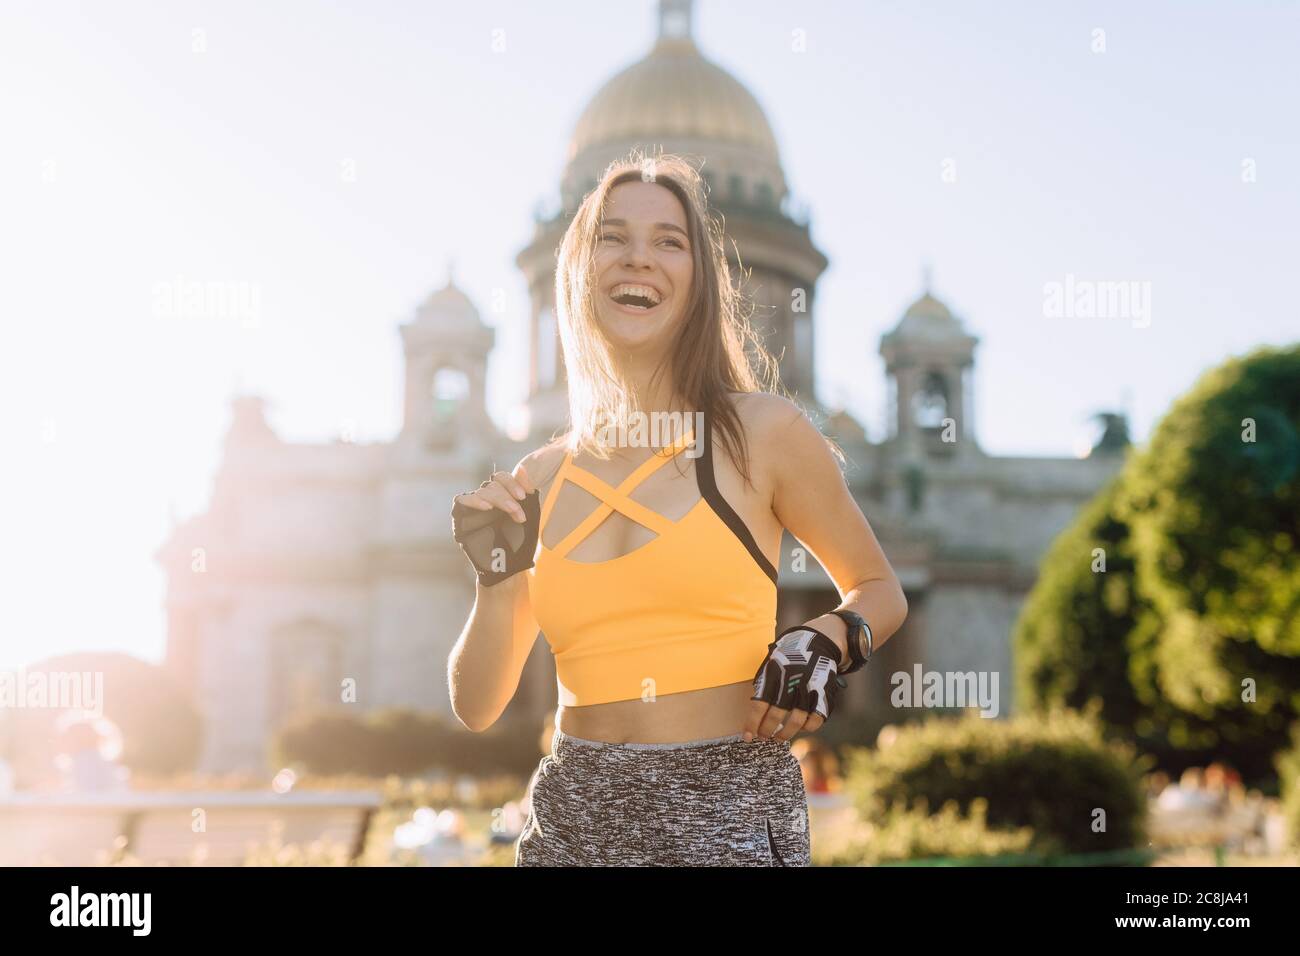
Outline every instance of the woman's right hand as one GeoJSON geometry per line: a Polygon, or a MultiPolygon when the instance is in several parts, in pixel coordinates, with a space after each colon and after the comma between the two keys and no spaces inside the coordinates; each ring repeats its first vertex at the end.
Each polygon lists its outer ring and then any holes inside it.
{"type": "Polygon", "coordinates": [[[539,532],[540,508],[537,491],[533,488],[524,466],[521,462],[514,475],[498,470],[475,490],[454,496],[452,510],[453,536],[476,571],[481,585],[492,586],[532,566],[539,532]]]}
{"type": "MultiPolygon", "coordinates": [[[[498,509],[507,513],[518,523],[523,523],[527,518],[520,504],[534,488],[524,465],[520,463],[517,467],[518,476],[503,471],[497,470],[475,490],[457,495],[453,499],[453,505],[460,504],[485,512],[498,509]]],[[[491,522],[483,520],[478,526],[491,522]]]]}

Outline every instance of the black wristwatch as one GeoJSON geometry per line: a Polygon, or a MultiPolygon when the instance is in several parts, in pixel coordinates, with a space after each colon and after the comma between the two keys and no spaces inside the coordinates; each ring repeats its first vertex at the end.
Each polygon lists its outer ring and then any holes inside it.
{"type": "Polygon", "coordinates": [[[845,668],[837,672],[841,674],[850,674],[862,668],[868,663],[873,647],[873,639],[869,625],[858,613],[843,608],[829,612],[843,619],[848,627],[848,650],[851,663],[845,668]]]}

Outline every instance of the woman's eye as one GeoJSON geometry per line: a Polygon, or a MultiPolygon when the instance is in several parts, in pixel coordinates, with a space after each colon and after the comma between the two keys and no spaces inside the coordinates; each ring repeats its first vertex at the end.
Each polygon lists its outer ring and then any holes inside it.
{"type": "Polygon", "coordinates": [[[616,241],[620,238],[616,235],[612,234],[604,234],[600,237],[602,241],[616,241]]]}
{"type": "Polygon", "coordinates": [[[672,243],[676,248],[684,248],[683,244],[678,240],[674,238],[670,238],[665,241],[672,243]]]}

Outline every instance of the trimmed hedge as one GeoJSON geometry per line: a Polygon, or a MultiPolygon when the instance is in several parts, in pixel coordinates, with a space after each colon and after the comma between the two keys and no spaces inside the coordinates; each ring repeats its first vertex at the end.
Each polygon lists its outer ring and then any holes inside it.
{"type": "Polygon", "coordinates": [[[942,855],[962,855],[972,845],[979,853],[1021,850],[1044,854],[1100,852],[1146,845],[1147,807],[1141,779],[1152,761],[1127,744],[1106,741],[1095,715],[1055,709],[1046,714],[992,720],[972,714],[956,719],[941,718],[897,729],[894,739],[877,748],[856,748],[846,752],[846,788],[863,822],[877,828],[897,828],[901,812],[920,813],[953,832],[953,840],[924,848],[942,855]],[[1014,836],[1025,827],[1032,833],[1029,841],[978,841],[956,823],[958,813],[991,832],[1014,836]],[[1098,810],[1104,811],[1104,830],[1096,830],[1098,810]],[[930,808],[941,808],[938,817],[930,815],[930,808]]]}
{"type": "Polygon", "coordinates": [[[992,830],[987,823],[987,800],[979,797],[972,802],[969,814],[963,816],[955,800],[946,802],[936,814],[930,815],[925,808],[909,809],[896,805],[886,811],[879,823],[860,827],[858,836],[837,843],[824,851],[815,846],[815,865],[834,866],[869,866],[931,858],[990,858],[1024,852],[1033,842],[1033,830],[1028,827],[1011,830],[992,830]]]}
{"type": "Polygon", "coordinates": [[[485,732],[475,733],[439,714],[395,708],[363,714],[328,712],[307,715],[283,729],[274,739],[273,750],[277,764],[299,766],[308,772],[322,774],[413,775],[435,770],[456,774],[530,773],[540,759],[540,729],[534,720],[502,719],[485,732]]]}

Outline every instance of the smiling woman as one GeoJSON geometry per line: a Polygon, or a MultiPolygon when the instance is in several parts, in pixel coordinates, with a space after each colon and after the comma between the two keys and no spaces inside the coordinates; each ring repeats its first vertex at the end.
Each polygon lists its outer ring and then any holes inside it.
{"type": "Polygon", "coordinates": [[[898,582],[844,481],[831,446],[797,405],[777,393],[776,366],[743,315],[716,219],[709,212],[698,170],[679,156],[634,154],[610,167],[576,212],[559,249],[556,277],[557,316],[568,379],[569,433],[453,501],[453,522],[461,531],[494,522],[497,531],[457,537],[480,574],[475,608],[449,663],[454,712],[473,730],[490,727],[509,704],[539,630],[545,634],[556,664],[559,703],[551,749],[530,781],[530,814],[516,849],[517,865],[809,865],[811,853],[802,771],[789,746],[795,733],[816,731],[830,717],[841,680],[900,625],[907,609],[898,582]],[[815,554],[846,598],[839,609],[775,635],[779,547],[787,529],[815,554]],[[660,449],[624,437],[647,434],[628,423],[659,414],[695,423],[660,449]],[[483,559],[489,543],[499,560],[483,559]]]}
{"type": "MultiPolygon", "coordinates": [[[[571,419],[576,423],[590,421],[595,413],[621,418],[638,409],[637,400],[653,397],[618,385],[620,379],[643,374],[648,389],[656,389],[673,359],[673,344],[737,349],[749,327],[734,321],[737,312],[715,223],[709,221],[700,180],[691,166],[675,156],[646,157],[636,153],[588,196],[571,224],[560,249],[556,281],[557,307],[571,319],[559,327],[568,368],[575,361],[586,366],[570,376],[571,419]],[[702,321],[683,331],[688,315],[702,318],[709,313],[723,317],[722,328],[731,333],[727,340],[705,337],[702,321]]],[[[579,447],[601,456],[593,431],[577,435],[579,447]]],[[[766,371],[774,378],[774,362],[766,371]]]]}

